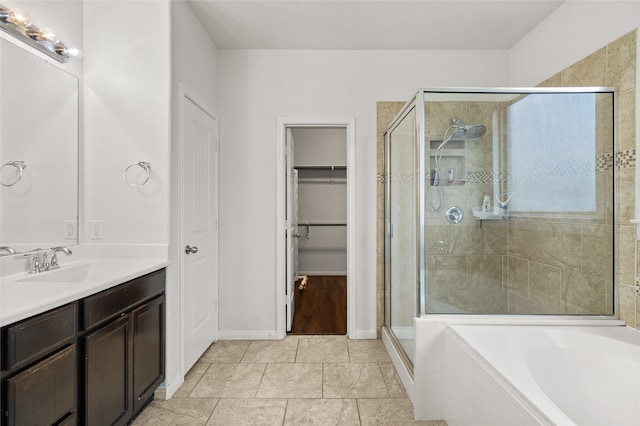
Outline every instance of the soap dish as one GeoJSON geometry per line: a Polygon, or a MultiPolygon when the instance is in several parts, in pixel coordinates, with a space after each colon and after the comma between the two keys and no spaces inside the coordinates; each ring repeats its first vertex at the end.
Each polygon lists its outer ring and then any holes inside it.
{"type": "Polygon", "coordinates": [[[475,206],[473,207],[472,208],[472,213],[474,217],[480,220],[489,220],[502,219],[502,216],[503,217],[501,213],[497,213],[494,211],[486,212],[482,211],[482,206],[475,206]]]}

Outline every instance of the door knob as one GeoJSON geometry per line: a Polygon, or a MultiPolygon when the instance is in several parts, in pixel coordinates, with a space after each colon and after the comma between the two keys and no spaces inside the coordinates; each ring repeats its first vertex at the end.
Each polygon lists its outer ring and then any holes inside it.
{"type": "Polygon", "coordinates": [[[195,254],[198,252],[198,248],[196,246],[192,247],[188,245],[185,248],[185,253],[188,254],[195,254]]]}

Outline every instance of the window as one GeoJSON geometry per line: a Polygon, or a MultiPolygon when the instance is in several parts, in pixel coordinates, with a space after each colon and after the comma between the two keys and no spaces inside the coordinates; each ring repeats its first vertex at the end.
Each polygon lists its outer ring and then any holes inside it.
{"type": "Polygon", "coordinates": [[[530,94],[509,106],[507,113],[507,154],[508,158],[507,185],[509,192],[514,193],[508,207],[513,212],[596,212],[596,95],[592,93],[552,94],[530,94]]]}

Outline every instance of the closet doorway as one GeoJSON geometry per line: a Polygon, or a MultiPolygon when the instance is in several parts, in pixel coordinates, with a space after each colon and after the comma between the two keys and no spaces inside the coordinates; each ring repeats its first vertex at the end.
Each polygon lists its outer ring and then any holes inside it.
{"type": "Polygon", "coordinates": [[[287,142],[291,154],[290,165],[292,169],[289,174],[287,219],[291,225],[291,270],[294,284],[291,290],[288,319],[292,323],[287,331],[292,334],[346,334],[347,320],[347,182],[346,128],[342,127],[307,127],[290,129],[287,142]]]}
{"type": "Polygon", "coordinates": [[[281,123],[281,164],[282,192],[279,216],[284,227],[284,240],[277,252],[282,271],[278,283],[284,294],[282,330],[282,334],[348,334],[354,313],[352,294],[354,290],[352,273],[354,233],[352,227],[354,188],[352,180],[353,146],[353,120],[332,122],[281,123]]]}

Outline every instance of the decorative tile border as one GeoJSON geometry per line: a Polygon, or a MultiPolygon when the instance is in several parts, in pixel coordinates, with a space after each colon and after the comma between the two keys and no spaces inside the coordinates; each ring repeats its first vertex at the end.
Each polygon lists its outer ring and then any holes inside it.
{"type": "Polygon", "coordinates": [[[617,170],[621,169],[636,168],[636,148],[627,150],[616,152],[615,166],[617,170]]]}
{"type": "Polygon", "coordinates": [[[598,157],[596,160],[596,172],[600,172],[608,170],[611,170],[613,166],[613,155],[612,153],[608,153],[598,157]]]}
{"type": "MultiPolygon", "coordinates": [[[[466,173],[467,183],[476,184],[510,183],[530,180],[551,175],[564,176],[570,176],[575,174],[584,173],[593,168],[593,162],[586,160],[579,160],[577,159],[569,163],[563,163],[556,166],[554,171],[539,169],[533,169],[516,174],[510,173],[495,173],[484,171],[470,171],[466,173]]],[[[615,164],[616,170],[636,168],[636,149],[628,149],[630,150],[620,151],[615,154],[615,163],[613,154],[609,153],[600,156],[596,159],[595,166],[595,172],[611,171],[615,164]]],[[[413,183],[413,176],[407,173],[391,175],[392,181],[396,183],[413,183]]],[[[376,176],[377,184],[385,184],[385,174],[380,172],[376,176]]]]}
{"type": "Polygon", "coordinates": [[[395,183],[408,184],[415,183],[415,174],[411,173],[391,173],[390,175],[390,179],[391,183],[395,183]]]}

